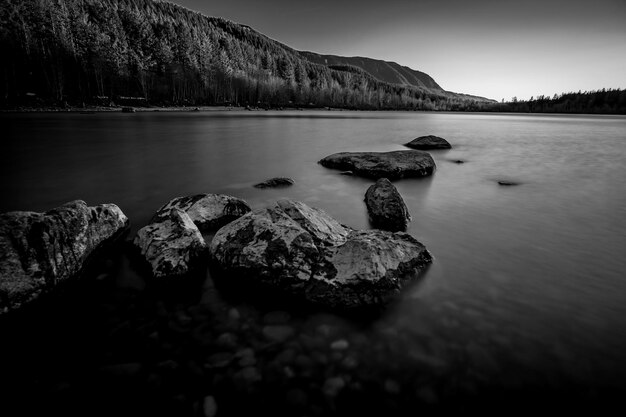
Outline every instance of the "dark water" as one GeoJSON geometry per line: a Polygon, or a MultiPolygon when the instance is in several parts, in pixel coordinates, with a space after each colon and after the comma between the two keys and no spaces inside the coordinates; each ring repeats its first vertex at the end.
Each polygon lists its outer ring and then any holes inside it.
{"type": "MultiPolygon", "coordinates": [[[[254,209],[269,205],[284,196],[322,208],[343,223],[358,228],[369,228],[363,197],[370,180],[343,176],[316,163],[320,158],[338,151],[383,151],[403,149],[402,143],[428,133],[448,138],[454,149],[431,152],[438,168],[431,178],[396,181],[413,217],[409,232],[426,245],[436,259],[426,275],[380,317],[365,322],[324,314],[293,314],[279,322],[294,333],[267,348],[267,329],[275,320],[261,308],[212,300],[210,287],[201,301],[166,307],[136,294],[135,273],[127,266],[115,272],[116,289],[97,296],[105,307],[89,308],[98,317],[117,317],[88,332],[106,346],[91,347],[88,364],[96,370],[78,376],[71,354],[64,359],[64,373],[51,366],[27,374],[47,382],[21,382],[43,399],[65,392],[60,408],[72,402],[81,378],[92,381],[108,366],[145,382],[139,392],[152,402],[151,379],[165,380],[160,388],[177,414],[202,415],[205,397],[214,397],[220,414],[238,413],[234,392],[247,394],[251,404],[276,407],[290,415],[339,414],[359,403],[367,410],[465,410],[491,403],[494,397],[507,406],[550,402],[556,407],[583,403],[594,407],[626,392],[626,168],[626,117],[599,116],[354,112],[177,113],[1,115],[4,135],[0,157],[0,211],[21,210],[43,211],[77,198],[92,204],[116,202],[130,218],[135,231],[146,223],[154,211],[173,197],[205,192],[230,194],[247,200],[254,209]],[[183,323],[181,332],[198,332],[203,319],[213,324],[204,339],[237,339],[226,348],[218,343],[157,339],[156,355],[148,356],[147,344],[125,335],[110,337],[110,326],[137,326],[151,338],[162,319],[183,323]],[[225,350],[235,353],[250,346],[256,352],[255,366],[235,365],[212,368],[210,356],[225,350]],[[251,185],[276,175],[294,178],[295,187],[258,191],[251,185]],[[173,383],[160,367],[171,356],[182,382],[173,383]],[[131,292],[112,301],[107,297],[122,287],[131,292]],[[141,371],[119,370],[120,364],[139,364],[141,371]],[[231,387],[222,373],[246,383],[231,387]],[[499,186],[498,180],[517,182],[518,186],[499,186]],[[132,308],[120,301],[132,297],[132,308]]],[[[99,381],[93,390],[107,390],[111,386],[99,381]]],[[[55,352],[66,349],[60,341],[55,352]]]]}

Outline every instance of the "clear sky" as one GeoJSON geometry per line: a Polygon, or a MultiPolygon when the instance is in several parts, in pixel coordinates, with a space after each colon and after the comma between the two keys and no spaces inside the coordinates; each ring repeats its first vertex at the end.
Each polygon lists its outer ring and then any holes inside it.
{"type": "Polygon", "coordinates": [[[305,2],[294,0],[172,0],[176,3],[210,16],[217,16],[248,25],[270,37],[299,50],[347,56],[363,56],[391,61],[428,73],[446,90],[508,100],[515,96],[521,99],[564,92],[608,88],[626,88],[626,0],[378,0],[312,0],[305,2]]]}

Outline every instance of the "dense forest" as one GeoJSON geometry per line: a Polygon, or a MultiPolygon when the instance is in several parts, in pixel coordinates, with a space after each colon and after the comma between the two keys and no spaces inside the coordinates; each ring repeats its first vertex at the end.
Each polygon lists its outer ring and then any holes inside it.
{"type": "Polygon", "coordinates": [[[379,80],[361,68],[350,65],[329,66],[311,62],[298,52],[245,26],[224,19],[205,16],[165,1],[141,0],[2,0],[0,7],[0,38],[1,70],[0,107],[11,108],[23,106],[112,105],[131,103],[150,105],[222,105],[334,107],[370,109],[478,110],[490,101],[483,98],[447,92],[440,89],[390,83],[379,80]]]}
{"type": "Polygon", "coordinates": [[[626,114],[626,90],[616,89],[603,89],[601,90],[575,93],[573,92],[556,95],[552,97],[541,95],[536,97],[532,97],[526,101],[518,100],[515,96],[510,102],[487,105],[484,110],[504,112],[556,113],[621,114],[626,114]]]}

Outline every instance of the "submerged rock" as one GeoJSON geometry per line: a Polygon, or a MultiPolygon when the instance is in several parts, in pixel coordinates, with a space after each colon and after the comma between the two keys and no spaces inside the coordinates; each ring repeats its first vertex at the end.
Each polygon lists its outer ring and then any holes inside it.
{"type": "Polygon", "coordinates": [[[365,195],[365,201],[370,219],[374,227],[394,232],[399,231],[406,231],[408,224],[411,219],[408,209],[396,187],[387,178],[381,178],[373,185],[368,188],[365,195]]]}
{"type": "Polygon", "coordinates": [[[177,209],[185,212],[199,229],[202,232],[218,228],[238,218],[251,210],[250,206],[243,200],[232,196],[220,194],[198,194],[196,195],[175,198],[159,209],[153,218],[151,222],[157,222],[168,218],[172,209],[177,209]]]}
{"type": "Polygon", "coordinates": [[[320,164],[328,168],[352,171],[356,175],[364,176],[377,179],[380,178],[396,179],[410,177],[419,177],[431,175],[436,167],[434,161],[429,153],[420,151],[410,150],[403,151],[381,152],[343,152],[330,155],[319,161],[320,164]]]}
{"type": "Polygon", "coordinates": [[[83,271],[92,255],[104,244],[116,238],[128,228],[129,220],[115,204],[106,204],[90,207],[83,201],[76,200],[44,213],[27,212],[19,211],[0,214],[0,314],[18,308],[22,305],[34,300],[60,283],[76,277],[83,271]]]}
{"type": "Polygon", "coordinates": [[[152,273],[155,278],[180,277],[199,270],[205,263],[205,254],[207,246],[199,230],[187,213],[176,208],[170,210],[169,217],[162,213],[155,218],[155,222],[144,227],[138,231],[133,243],[150,267],[152,273]]]}
{"type": "Polygon", "coordinates": [[[382,304],[399,291],[404,283],[414,278],[431,260],[431,255],[421,243],[406,233],[394,233],[378,230],[357,231],[344,226],[320,209],[312,208],[302,203],[284,199],[274,207],[253,211],[217,231],[210,248],[211,258],[219,278],[230,280],[242,279],[253,287],[261,287],[292,298],[332,307],[346,308],[369,306],[382,304]]]}
{"type": "Polygon", "coordinates": [[[254,185],[254,187],[259,188],[265,188],[284,187],[293,185],[295,182],[293,179],[285,177],[275,177],[254,185]]]}
{"type": "Polygon", "coordinates": [[[422,136],[415,139],[409,142],[404,145],[410,148],[422,150],[441,149],[451,149],[452,147],[448,141],[443,138],[437,136],[431,135],[422,136]]]}

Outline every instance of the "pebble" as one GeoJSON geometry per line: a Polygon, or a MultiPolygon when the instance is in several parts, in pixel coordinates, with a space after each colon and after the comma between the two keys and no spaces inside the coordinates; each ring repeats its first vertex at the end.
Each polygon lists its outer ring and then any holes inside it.
{"type": "Polygon", "coordinates": [[[228,312],[228,316],[230,320],[234,321],[238,321],[241,317],[241,315],[238,309],[234,308],[231,308],[228,312]]]}
{"type": "Polygon", "coordinates": [[[347,340],[343,339],[339,339],[331,343],[330,347],[334,350],[344,350],[348,349],[349,345],[349,343],[347,340]]]}
{"type": "Polygon", "coordinates": [[[282,342],[290,338],[294,334],[294,330],[291,326],[283,325],[268,325],[263,328],[262,332],[264,336],[268,339],[272,341],[278,342],[282,342]]]}
{"type": "Polygon", "coordinates": [[[358,360],[353,356],[346,356],[341,363],[342,366],[347,369],[354,369],[358,367],[358,360]]]}
{"type": "Polygon", "coordinates": [[[384,388],[387,393],[392,394],[398,394],[400,391],[400,386],[398,382],[394,380],[390,379],[387,379],[384,384],[384,388]]]}
{"type": "Polygon", "coordinates": [[[235,334],[231,333],[223,333],[218,336],[216,343],[217,345],[223,348],[232,349],[237,347],[237,338],[235,334]]]}
{"type": "Polygon", "coordinates": [[[273,311],[268,313],[263,316],[263,322],[269,325],[286,324],[291,318],[290,314],[284,311],[273,311]]]}
{"type": "Polygon", "coordinates": [[[331,397],[335,397],[346,385],[344,379],[341,377],[331,377],[324,382],[323,391],[327,396],[331,397]]]}
{"type": "Polygon", "coordinates": [[[239,371],[237,375],[244,381],[247,383],[254,383],[262,380],[262,376],[258,370],[257,368],[250,366],[245,368],[244,368],[240,371],[239,371]]]}
{"type": "Polygon", "coordinates": [[[228,352],[219,352],[210,356],[206,362],[206,366],[212,368],[222,368],[228,366],[231,362],[233,358],[232,354],[228,352]]]}
{"type": "Polygon", "coordinates": [[[417,390],[417,395],[418,399],[419,399],[425,403],[430,405],[438,403],[438,399],[437,395],[432,388],[428,387],[422,387],[417,390]]]}
{"type": "Polygon", "coordinates": [[[207,396],[204,398],[203,407],[203,412],[205,417],[214,417],[217,413],[217,404],[215,398],[212,396],[207,396]]]}

